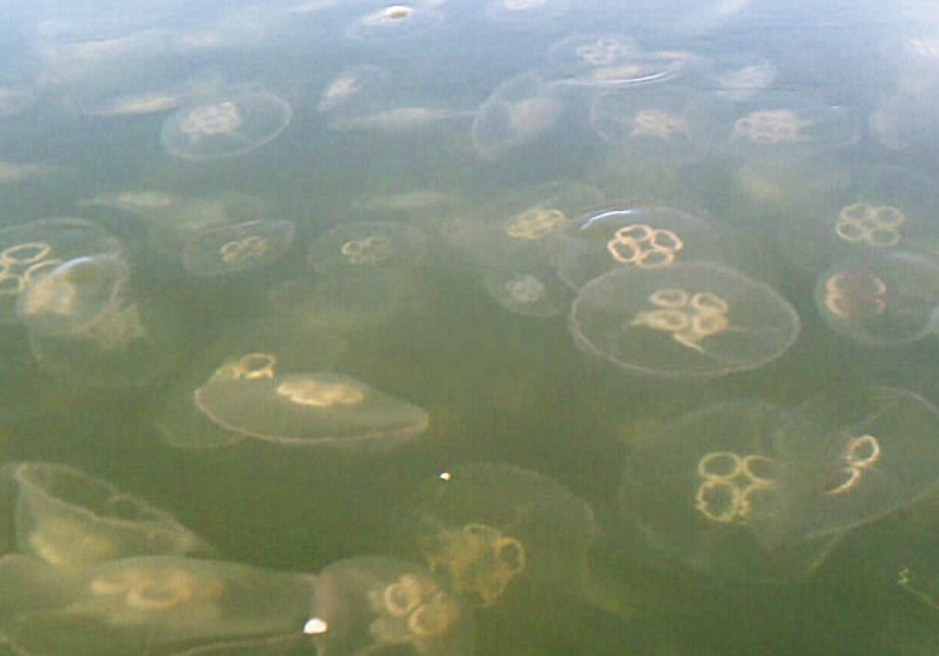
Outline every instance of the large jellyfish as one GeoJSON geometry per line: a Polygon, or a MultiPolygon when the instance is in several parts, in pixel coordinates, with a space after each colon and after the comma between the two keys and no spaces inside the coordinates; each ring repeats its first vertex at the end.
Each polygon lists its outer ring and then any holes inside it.
{"type": "Polygon", "coordinates": [[[209,549],[201,540],[167,513],[155,508],[133,495],[122,491],[106,481],[93,477],[78,469],[65,465],[40,462],[25,462],[7,465],[2,471],[4,487],[10,491],[16,547],[21,553],[33,555],[56,567],[80,567],[126,557],[148,555],[177,555],[206,553],[209,549]]]}
{"type": "Polygon", "coordinates": [[[590,355],[632,373],[666,378],[709,377],[757,368],[781,356],[796,339],[800,326],[799,317],[790,304],[771,288],[732,269],[709,263],[692,262],[655,269],[630,268],[614,270],[586,284],[575,299],[569,318],[569,327],[577,345],[590,355]]]}
{"type": "Polygon", "coordinates": [[[350,656],[364,654],[418,654],[422,656],[465,656],[473,652],[473,624],[471,615],[460,599],[435,578],[432,573],[417,565],[385,557],[376,556],[351,558],[333,563],[320,572],[316,585],[311,614],[304,627],[304,632],[313,636],[319,656],[350,656]]]}

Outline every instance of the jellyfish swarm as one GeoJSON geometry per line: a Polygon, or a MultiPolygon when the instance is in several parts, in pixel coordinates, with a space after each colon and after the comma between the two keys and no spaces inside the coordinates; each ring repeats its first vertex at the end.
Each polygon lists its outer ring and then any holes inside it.
{"type": "Polygon", "coordinates": [[[151,653],[169,654],[267,646],[303,639],[300,629],[307,614],[314,581],[312,576],[271,572],[234,563],[163,556],[138,557],[111,561],[80,569],[57,569],[27,556],[13,555],[0,559],[0,632],[17,653],[71,656],[101,656],[151,653]]]}
{"type": "Polygon", "coordinates": [[[303,630],[313,636],[319,656],[349,656],[374,653],[415,654],[430,656],[467,656],[473,652],[473,622],[468,610],[459,599],[441,585],[430,572],[417,565],[384,557],[357,557],[333,563],[320,572],[315,591],[312,614],[303,630]]]}
{"type": "Polygon", "coordinates": [[[654,269],[616,269],[585,284],[574,301],[569,317],[569,328],[578,347],[591,356],[631,373],[664,378],[710,377],[757,368],[781,356],[795,340],[799,332],[800,320],[794,309],[771,288],[732,269],[709,263],[691,262],[654,269]]]}
{"type": "Polygon", "coordinates": [[[429,421],[427,413],[417,406],[375,389],[352,377],[332,372],[283,372],[276,356],[269,353],[250,353],[231,358],[215,370],[207,381],[190,394],[190,408],[179,408],[171,403],[161,424],[165,440],[176,446],[198,448],[216,448],[249,439],[287,446],[325,446],[347,448],[386,447],[400,443],[424,431],[429,421]]]}
{"type": "Polygon", "coordinates": [[[10,492],[17,549],[22,553],[32,555],[58,567],[78,567],[131,556],[205,553],[209,550],[205,543],[168,514],[153,507],[135,496],[122,492],[110,483],[90,476],[78,469],[65,465],[37,462],[25,462],[5,466],[1,471],[4,486],[10,492]]]}
{"type": "Polygon", "coordinates": [[[580,597],[588,594],[588,552],[598,533],[593,511],[587,503],[550,478],[535,472],[504,464],[474,463],[453,468],[425,486],[415,501],[412,511],[414,540],[421,554],[432,570],[473,605],[487,607],[504,603],[505,599],[536,598],[547,591],[580,597]]]}
{"type": "Polygon", "coordinates": [[[245,154],[267,144],[281,134],[292,118],[292,109],[285,100],[269,92],[258,91],[241,93],[181,108],[167,119],[163,125],[160,139],[164,148],[169,154],[183,159],[204,161],[233,157],[245,154]]]}
{"type": "Polygon", "coordinates": [[[894,251],[851,258],[836,264],[821,274],[816,285],[815,296],[816,305],[823,319],[835,331],[859,343],[875,346],[891,346],[915,341],[929,334],[934,328],[931,321],[932,313],[939,304],[939,267],[931,260],[916,254],[894,251]]]}

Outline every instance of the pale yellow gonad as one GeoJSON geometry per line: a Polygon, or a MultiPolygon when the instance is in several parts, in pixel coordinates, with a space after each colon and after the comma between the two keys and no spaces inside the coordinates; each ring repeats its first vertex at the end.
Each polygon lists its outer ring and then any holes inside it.
{"type": "Polygon", "coordinates": [[[486,524],[472,523],[457,529],[444,529],[424,541],[425,556],[432,571],[445,575],[459,593],[479,606],[487,607],[493,605],[504,593],[508,585],[526,569],[526,559],[524,547],[517,539],[504,535],[497,529],[486,524]]]}
{"type": "Polygon", "coordinates": [[[345,256],[348,263],[353,265],[372,264],[381,262],[393,254],[393,247],[390,239],[380,236],[370,235],[362,239],[345,242],[340,249],[341,254],[345,256]]]}
{"type": "Polygon", "coordinates": [[[867,434],[850,439],[847,443],[843,452],[840,457],[845,464],[841,471],[845,478],[838,485],[825,491],[831,495],[837,495],[845,493],[857,487],[861,482],[865,473],[872,468],[881,459],[882,451],[878,439],[874,436],[867,434]]]}
{"type": "Polygon", "coordinates": [[[369,600],[378,617],[369,624],[369,633],[386,644],[404,644],[419,639],[433,638],[444,635],[463,614],[460,605],[430,577],[415,573],[402,575],[394,582],[382,589],[376,589],[369,592],[369,600]]]}
{"type": "Polygon", "coordinates": [[[762,110],[753,112],[736,120],[734,124],[734,135],[760,145],[775,145],[789,143],[800,143],[810,141],[811,137],[806,134],[806,129],[814,125],[815,121],[801,118],[796,112],[786,109],[777,110],[762,110]]]}
{"type": "Polygon", "coordinates": [[[339,405],[358,405],[365,399],[366,393],[365,389],[346,380],[335,380],[314,375],[299,375],[286,378],[276,388],[276,393],[287,398],[296,404],[318,407],[331,407],[339,405]]]}
{"type": "Polygon", "coordinates": [[[540,205],[535,205],[520,212],[509,219],[505,225],[505,231],[511,238],[533,241],[538,240],[552,233],[566,223],[567,217],[561,210],[540,205]]]}
{"type": "Polygon", "coordinates": [[[22,292],[30,283],[39,271],[62,264],[60,259],[46,259],[51,255],[53,250],[50,244],[40,241],[18,244],[0,251],[0,295],[16,296],[22,292]]]}
{"type": "Polygon", "coordinates": [[[700,459],[697,466],[697,472],[703,480],[695,493],[695,508],[710,520],[720,523],[746,523],[754,512],[753,495],[771,492],[775,489],[775,481],[759,472],[760,468],[772,469],[773,460],[764,456],[753,454],[741,456],[733,452],[709,452],[700,459]]]}
{"type": "Polygon", "coordinates": [[[382,25],[402,20],[407,20],[413,15],[414,11],[412,7],[405,5],[392,5],[367,15],[361,19],[364,25],[373,26],[382,25]]]}
{"type": "Polygon", "coordinates": [[[269,380],[273,379],[275,375],[276,356],[265,353],[251,353],[243,356],[237,360],[226,363],[217,369],[211,380],[246,380],[250,381],[269,380]]]}
{"type": "Polygon", "coordinates": [[[877,275],[866,273],[852,273],[841,272],[831,275],[825,282],[825,306],[833,314],[842,318],[866,319],[882,315],[886,309],[885,297],[887,290],[886,284],[877,275]]]}
{"type": "Polygon", "coordinates": [[[687,120],[683,117],[674,115],[666,111],[657,109],[643,109],[636,113],[632,120],[632,128],[629,137],[649,137],[669,140],[679,136],[689,136],[689,126],[687,120]]]}
{"type": "Polygon", "coordinates": [[[840,210],[835,227],[835,232],[840,239],[852,243],[862,243],[875,248],[883,248],[896,246],[901,238],[899,228],[905,223],[906,218],[902,211],[895,207],[887,205],[877,206],[859,202],[844,207],[840,210]]]}
{"type": "Polygon", "coordinates": [[[148,621],[148,614],[184,609],[201,623],[215,621],[222,617],[223,610],[218,602],[226,588],[222,580],[201,578],[188,571],[171,568],[158,569],[146,568],[139,569],[127,568],[114,573],[100,575],[90,581],[89,586],[93,604],[98,599],[109,602],[108,622],[114,624],[138,624],[148,621]]]}
{"type": "Polygon", "coordinates": [[[592,66],[605,66],[618,61],[632,52],[631,48],[620,38],[600,37],[595,42],[583,44],[575,48],[574,53],[579,59],[592,66]]]}
{"type": "Polygon", "coordinates": [[[711,292],[699,292],[691,294],[682,289],[668,288],[655,291],[650,295],[648,300],[659,309],[650,311],[639,312],[629,325],[634,326],[643,326],[662,331],[671,333],[674,340],[687,347],[705,354],[701,343],[705,338],[722,333],[731,329],[728,317],[729,306],[723,298],[711,292]]]}
{"type": "Polygon", "coordinates": [[[648,225],[642,224],[635,224],[622,227],[615,232],[613,237],[607,244],[607,249],[612,257],[621,264],[633,265],[643,268],[652,268],[666,266],[674,263],[677,253],[684,247],[684,243],[676,233],[667,229],[655,229],[648,225]]]}
{"type": "Polygon", "coordinates": [[[536,277],[530,274],[523,274],[506,280],[504,284],[504,289],[510,299],[520,304],[525,305],[532,304],[537,302],[544,298],[547,291],[546,286],[536,277]]]}
{"type": "Polygon", "coordinates": [[[242,265],[246,263],[263,259],[267,254],[270,248],[269,242],[265,239],[257,235],[250,235],[240,239],[225,243],[220,249],[221,260],[227,264],[242,265]]]}
{"type": "Polygon", "coordinates": [[[237,130],[244,122],[237,104],[230,102],[221,102],[221,103],[205,105],[194,108],[179,122],[179,128],[193,143],[209,136],[235,134],[237,130]]]}

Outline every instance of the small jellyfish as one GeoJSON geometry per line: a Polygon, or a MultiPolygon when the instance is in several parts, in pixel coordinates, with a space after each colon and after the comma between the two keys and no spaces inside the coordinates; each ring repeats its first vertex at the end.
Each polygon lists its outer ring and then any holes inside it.
{"type": "Polygon", "coordinates": [[[5,466],[2,473],[15,498],[13,523],[18,551],[32,555],[56,567],[81,567],[125,557],[148,555],[179,555],[208,552],[206,544],[168,514],[153,507],[137,497],[121,491],[106,481],[92,477],[80,470],[66,465],[38,462],[25,462],[5,466]]]}
{"type": "Polygon", "coordinates": [[[320,113],[331,115],[338,112],[345,114],[351,109],[356,109],[355,114],[364,113],[365,109],[361,107],[362,104],[390,91],[391,87],[391,78],[387,70],[371,65],[359,65],[345,69],[329,82],[321,94],[317,109],[320,113]]]}
{"type": "Polygon", "coordinates": [[[286,101],[271,93],[259,91],[237,94],[181,108],[164,122],[161,134],[161,142],[165,150],[172,155],[183,159],[203,161],[239,156],[259,148],[273,140],[283,132],[292,118],[292,109],[286,101]]]}
{"type": "Polygon", "coordinates": [[[860,343],[876,346],[889,346],[915,341],[932,332],[931,319],[934,308],[939,305],[939,266],[926,257],[910,253],[891,251],[852,258],[838,263],[821,274],[816,285],[815,296],[816,305],[823,319],[833,330],[860,343]]]}
{"type": "Polygon", "coordinates": [[[678,210],[665,207],[635,207],[627,209],[594,210],[571,221],[561,230],[554,234],[551,252],[558,276],[574,289],[578,289],[591,280],[615,268],[634,268],[646,270],[666,268],[684,260],[706,260],[719,259],[720,245],[715,230],[701,219],[678,210]]]}
{"type": "Polygon", "coordinates": [[[576,75],[592,69],[614,65],[623,61],[639,52],[637,44],[626,36],[614,33],[599,33],[597,34],[577,34],[565,37],[551,46],[548,52],[549,63],[559,76],[576,75]]]}
{"type": "Polygon", "coordinates": [[[130,267],[121,252],[76,257],[49,268],[20,294],[16,306],[16,314],[19,320],[31,330],[44,335],[67,336],[79,336],[93,330],[95,325],[107,320],[108,315],[117,310],[130,275],[130,267]]]}
{"type": "Polygon", "coordinates": [[[507,26],[525,29],[538,29],[558,22],[566,16],[570,9],[570,0],[489,0],[485,8],[485,15],[493,21],[507,26]]]}
{"type": "Polygon", "coordinates": [[[157,556],[118,559],[77,570],[57,570],[25,556],[8,556],[0,560],[0,617],[5,639],[17,652],[61,656],[90,656],[153,653],[189,653],[286,647],[302,641],[301,630],[315,586],[314,576],[280,573],[228,562],[157,556]]]}
{"type": "Polygon", "coordinates": [[[286,254],[293,242],[296,232],[296,224],[287,220],[254,220],[242,223],[208,227],[194,232],[187,241],[182,252],[183,266],[188,272],[201,277],[227,275],[262,268],[278,260],[286,254]]]}
{"type": "Polygon", "coordinates": [[[304,632],[312,636],[320,656],[352,656],[356,654],[375,653],[419,654],[429,656],[465,656],[473,652],[473,622],[470,612],[458,598],[441,584],[430,572],[417,565],[384,557],[356,557],[332,563],[320,572],[315,588],[312,613],[304,626],[304,632]]]}
{"type": "Polygon", "coordinates": [[[417,548],[431,569],[463,597],[476,606],[488,607],[503,603],[507,598],[516,599],[520,589],[526,597],[533,589],[561,591],[585,600],[591,595],[588,553],[599,532],[593,512],[587,503],[550,478],[535,472],[504,464],[474,463],[453,468],[425,486],[416,499],[411,510],[415,524],[410,530],[417,548]]]}
{"type": "Polygon", "coordinates": [[[120,241],[95,224],[80,219],[56,218],[40,220],[10,227],[0,230],[0,323],[10,323],[16,321],[15,308],[19,297],[36,281],[67,261],[88,257],[105,256],[105,260],[113,254],[119,254],[123,249],[120,241]]]}
{"type": "Polygon", "coordinates": [[[426,238],[420,230],[404,224],[385,221],[360,221],[337,226],[322,234],[313,241],[308,252],[308,263],[317,272],[326,274],[380,271],[402,266],[410,267],[420,263],[426,251],[426,238]]]}
{"type": "Polygon", "coordinates": [[[577,34],[567,37],[556,43],[550,48],[548,56],[554,85],[592,89],[627,89],[670,81],[680,74],[695,57],[687,53],[642,51],[631,39],[618,34],[602,33],[598,34],[577,34]]]}
{"type": "Polygon", "coordinates": [[[840,537],[839,532],[811,539],[806,536],[781,536],[790,527],[789,500],[795,493],[784,474],[789,464],[774,444],[774,434],[791,419],[788,411],[766,402],[741,400],[716,404],[689,413],[668,423],[658,435],[640,444],[630,456],[622,478],[619,499],[626,532],[645,545],[649,559],[676,562],[704,574],[742,581],[784,581],[805,576],[820,564],[840,537]]]}
{"type": "Polygon", "coordinates": [[[347,29],[346,34],[352,39],[369,42],[390,42],[417,37],[431,31],[443,21],[443,13],[429,3],[416,2],[412,4],[392,4],[371,12],[355,20],[347,29]]]}
{"type": "Polygon", "coordinates": [[[557,125],[564,108],[562,100],[548,88],[541,76],[535,73],[526,73],[503,81],[481,105],[473,121],[472,130],[473,147],[480,157],[487,160],[495,160],[520,147],[536,142],[541,139],[557,125]]]}
{"type": "Polygon", "coordinates": [[[654,269],[632,268],[614,270],[587,283],[575,298],[569,318],[569,328],[578,346],[590,355],[631,373],[666,378],[709,377],[758,368],[781,356],[795,342],[800,326],[799,317],[790,304],[771,288],[732,269],[706,262],[692,262],[654,269]]]}
{"type": "Polygon", "coordinates": [[[203,448],[217,447],[247,439],[253,439],[280,445],[356,448],[397,444],[423,432],[429,421],[427,413],[418,406],[375,389],[351,376],[328,372],[282,372],[276,355],[258,352],[244,354],[227,360],[199,387],[191,394],[191,408],[168,407],[167,413],[172,422],[179,423],[179,418],[174,416],[182,411],[192,415],[190,425],[174,430],[166,430],[167,423],[163,422],[165,440],[177,446],[203,448]]]}
{"type": "Polygon", "coordinates": [[[555,276],[548,267],[505,266],[507,267],[485,267],[482,272],[483,282],[488,293],[503,307],[516,314],[535,317],[546,317],[559,316],[566,311],[570,303],[570,292],[555,276]]]}

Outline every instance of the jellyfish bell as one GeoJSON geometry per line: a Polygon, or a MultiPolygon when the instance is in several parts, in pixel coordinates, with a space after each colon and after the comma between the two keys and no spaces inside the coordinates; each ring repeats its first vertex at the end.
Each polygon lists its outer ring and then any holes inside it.
{"type": "Polygon", "coordinates": [[[287,220],[252,220],[242,223],[211,226],[195,231],[187,240],[181,254],[183,266],[187,272],[200,277],[210,277],[228,275],[259,269],[274,263],[285,255],[293,243],[296,232],[295,223],[287,220]]]}
{"type": "Polygon", "coordinates": [[[567,37],[556,43],[550,48],[548,56],[553,84],[563,87],[589,90],[630,89],[669,81],[680,75],[693,58],[689,55],[666,51],[658,52],[643,51],[630,38],[614,33],[578,34],[567,37]]]}
{"type": "Polygon", "coordinates": [[[374,43],[391,42],[418,37],[431,31],[443,22],[443,13],[429,2],[415,2],[408,4],[390,4],[375,10],[356,19],[346,30],[347,36],[355,40],[374,43]]]}
{"type": "Polygon", "coordinates": [[[535,73],[526,73],[503,81],[481,105],[474,118],[472,128],[473,147],[477,154],[485,160],[496,160],[513,150],[540,140],[557,125],[564,110],[564,104],[559,96],[550,90],[541,76],[535,73]]]}
{"type": "Polygon", "coordinates": [[[682,261],[720,259],[721,245],[716,231],[703,220],[676,209],[665,207],[636,207],[624,209],[614,208],[590,211],[571,221],[562,229],[552,235],[550,250],[559,277],[573,289],[579,289],[589,281],[609,271],[619,268],[650,270],[668,268],[682,261]]]}
{"type": "Polygon", "coordinates": [[[702,574],[737,581],[778,582],[802,579],[818,567],[842,535],[837,531],[823,536],[786,536],[794,539],[778,539],[790,526],[790,498],[798,495],[785,474],[789,463],[773,442],[775,432],[789,421],[789,411],[765,402],[742,400],[715,404],[672,420],[654,439],[642,442],[631,456],[622,478],[619,499],[626,530],[651,560],[666,565],[675,562],[702,574]]]}
{"type": "Polygon", "coordinates": [[[877,346],[891,346],[915,341],[924,337],[932,331],[931,318],[934,309],[939,303],[939,266],[932,260],[920,255],[896,251],[892,251],[853,258],[835,264],[819,276],[815,291],[816,305],[823,319],[833,330],[859,343],[877,346]]]}
{"type": "Polygon", "coordinates": [[[118,559],[76,570],[56,570],[32,559],[19,556],[0,560],[0,608],[6,642],[20,652],[56,655],[74,654],[89,656],[94,654],[167,653],[286,648],[303,640],[299,629],[308,610],[315,582],[310,575],[281,573],[228,562],[165,556],[147,556],[118,559]]]}
{"type": "Polygon", "coordinates": [[[357,65],[342,70],[339,74],[328,83],[321,94],[317,107],[318,111],[329,116],[338,113],[346,114],[350,112],[361,115],[365,110],[362,106],[373,99],[389,92],[392,88],[391,77],[387,70],[373,65],[357,65]]]}
{"type": "Polygon", "coordinates": [[[484,267],[482,271],[483,283],[487,292],[499,305],[513,313],[524,316],[548,318],[561,315],[566,312],[570,304],[570,290],[557,279],[551,267],[535,265],[525,266],[523,262],[503,267],[484,267]]]}
{"type": "Polygon", "coordinates": [[[175,446],[197,448],[215,448],[249,439],[285,446],[362,449],[370,447],[385,448],[401,443],[424,431],[429,421],[427,413],[417,406],[378,390],[350,376],[328,372],[289,372],[274,353],[256,352],[229,358],[213,372],[209,379],[191,393],[190,408],[167,408],[171,415],[183,411],[190,415],[187,426],[179,430],[168,430],[165,422],[161,424],[165,440],[175,446]]]}
{"type": "Polygon", "coordinates": [[[292,118],[292,110],[289,104],[280,97],[265,91],[249,91],[199,102],[182,108],[173,114],[164,122],[161,134],[161,144],[170,155],[183,159],[199,161],[215,160],[243,155],[269,143],[283,132],[292,118]]]}
{"type": "Polygon", "coordinates": [[[14,498],[14,523],[17,547],[21,553],[32,555],[56,567],[77,568],[120,558],[145,555],[169,555],[204,554],[210,551],[206,544],[169,514],[153,507],[133,495],[121,491],[109,482],[93,477],[78,469],[66,465],[38,462],[8,464],[2,471],[14,498]]]}
{"type": "Polygon", "coordinates": [[[567,15],[571,7],[570,0],[489,0],[485,8],[485,15],[492,21],[505,26],[522,29],[538,29],[557,24],[567,15]]]}
{"type": "Polygon", "coordinates": [[[473,622],[470,612],[459,598],[437,581],[433,574],[418,565],[385,557],[356,557],[332,563],[320,572],[314,594],[312,612],[303,629],[311,635],[320,656],[347,656],[364,653],[395,653],[436,655],[451,654],[458,656],[473,653],[473,622]]]}
{"type": "Polygon", "coordinates": [[[123,248],[120,241],[95,224],[80,219],[57,218],[44,219],[10,227],[0,230],[0,323],[11,323],[17,320],[15,311],[18,299],[34,282],[68,260],[102,255],[106,258],[111,254],[120,253],[123,248]]]}
{"type": "Polygon", "coordinates": [[[577,345],[590,356],[633,374],[663,378],[705,378],[758,368],[779,357],[793,344],[799,332],[800,320],[795,310],[773,289],[734,270],[713,263],[691,262],[656,269],[628,268],[611,271],[585,284],[574,300],[569,317],[569,328],[577,345]]]}

